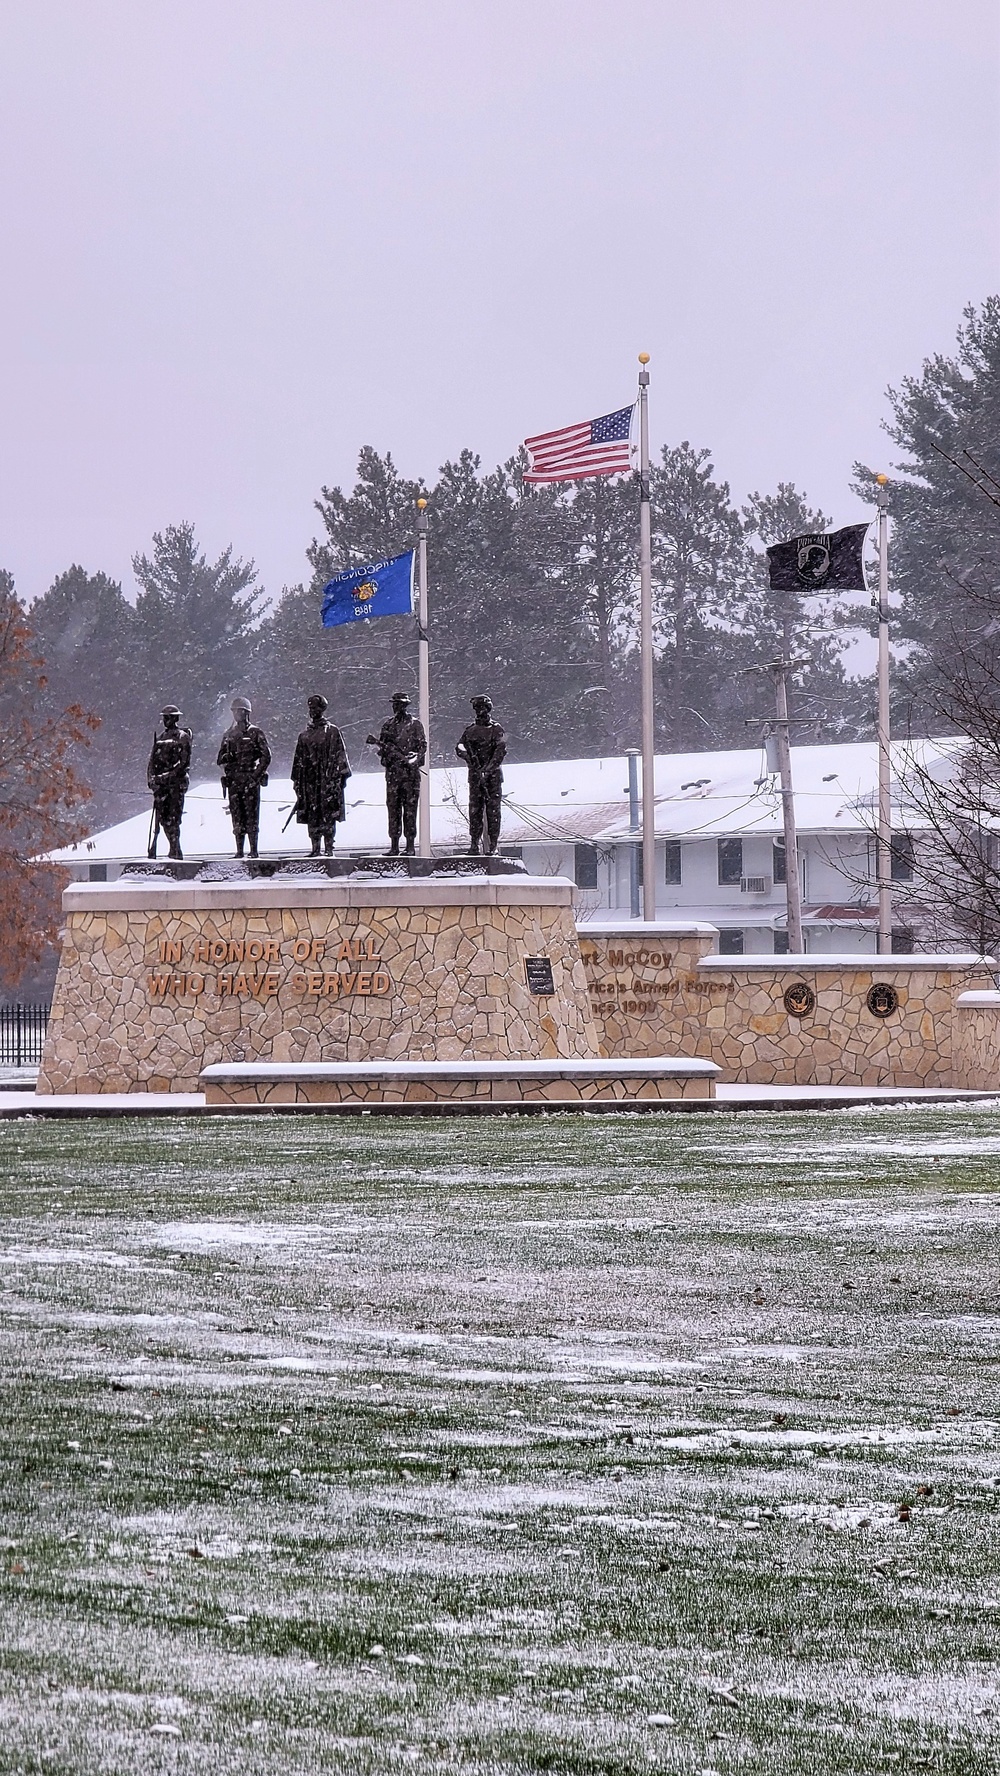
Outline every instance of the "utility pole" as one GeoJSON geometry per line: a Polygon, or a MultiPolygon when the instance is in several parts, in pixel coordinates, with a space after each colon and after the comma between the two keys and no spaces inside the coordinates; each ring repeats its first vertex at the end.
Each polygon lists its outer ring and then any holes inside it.
{"type": "Polygon", "coordinates": [[[795,663],[782,659],[772,663],[770,669],[775,683],[776,716],[775,725],[782,804],[785,857],[787,928],[790,953],[800,955],[804,953],[802,926],[801,881],[799,870],[795,811],[791,764],[787,685],[787,675],[795,663]]]}
{"type": "Polygon", "coordinates": [[[651,567],[651,530],[649,456],[648,391],[650,378],[648,370],[649,354],[640,352],[638,386],[640,460],[640,544],[639,557],[640,579],[641,700],[642,730],[642,916],[645,921],[656,920],[654,707],[653,698],[653,633],[651,567]]]}
{"type": "Polygon", "coordinates": [[[878,474],[877,479],[879,569],[878,610],[877,729],[878,751],[877,877],[878,897],[878,954],[890,954],[892,949],[891,832],[891,763],[890,746],[887,521],[887,475],[878,474]]]}
{"type": "Polygon", "coordinates": [[[418,577],[418,714],[424,731],[427,748],[425,762],[420,773],[418,835],[418,852],[421,857],[431,857],[430,807],[431,765],[429,719],[429,646],[428,623],[427,560],[428,535],[427,500],[421,497],[417,501],[418,577]]]}

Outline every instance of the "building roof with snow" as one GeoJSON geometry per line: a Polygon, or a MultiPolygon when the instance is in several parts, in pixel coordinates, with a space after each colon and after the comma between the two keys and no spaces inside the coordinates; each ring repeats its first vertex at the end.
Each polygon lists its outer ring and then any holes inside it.
{"type": "MultiPolygon", "coordinates": [[[[501,845],[589,843],[603,847],[636,842],[629,830],[627,763],[621,756],[505,764],[501,845]]],[[[702,839],[734,835],[781,835],[782,817],[777,777],[767,773],[762,747],[738,750],[659,755],[656,760],[656,830],[658,838],[702,839]]],[[[831,835],[872,830],[878,776],[875,741],[791,748],[797,825],[801,834],[831,835]]],[[[338,846],[347,852],[381,851],[387,844],[384,776],[379,772],[357,772],[346,785],[346,821],[337,829],[338,846]]],[[[225,857],[232,853],[232,829],[217,777],[194,784],[187,793],[182,832],[183,849],[193,857],[225,857]]],[[[467,780],[464,768],[438,767],[431,771],[431,825],[434,849],[461,851],[467,845],[467,780]]],[[[911,761],[936,775],[947,776],[961,739],[893,742],[894,823],[914,831],[924,823],[907,802],[905,783],[911,761]]],[[[84,864],[146,857],[151,818],[144,812],[51,854],[55,861],[84,864]]],[[[295,800],[289,779],[273,777],[261,794],[261,855],[296,855],[309,850],[308,834],[294,820],[282,831],[295,800]]]]}

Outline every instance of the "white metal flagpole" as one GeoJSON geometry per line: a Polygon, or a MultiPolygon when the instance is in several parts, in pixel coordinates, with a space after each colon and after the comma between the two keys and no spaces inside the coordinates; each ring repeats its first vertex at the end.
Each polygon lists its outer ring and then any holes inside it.
{"type": "Polygon", "coordinates": [[[799,871],[794,793],[792,777],[789,721],[786,677],[792,663],[782,659],[772,665],[776,696],[776,736],[781,790],[785,849],[786,908],[789,951],[796,956],[804,953],[802,924],[801,883],[799,871]]]}
{"type": "Polygon", "coordinates": [[[420,497],[417,501],[418,576],[418,715],[423,728],[427,745],[427,753],[420,777],[418,834],[418,854],[424,857],[431,857],[430,795],[431,769],[429,715],[429,651],[428,618],[427,557],[428,535],[427,500],[420,497]]]}
{"type": "Polygon", "coordinates": [[[877,883],[878,891],[878,954],[890,954],[892,949],[891,834],[891,779],[889,681],[889,632],[887,534],[887,475],[877,474],[879,571],[878,614],[877,729],[878,753],[877,883]]]}
{"type": "Polygon", "coordinates": [[[638,386],[640,462],[640,548],[639,553],[640,589],[642,772],[642,916],[645,921],[655,920],[657,910],[655,834],[655,788],[652,587],[651,582],[651,523],[649,478],[648,371],[649,353],[640,353],[638,386]]]}

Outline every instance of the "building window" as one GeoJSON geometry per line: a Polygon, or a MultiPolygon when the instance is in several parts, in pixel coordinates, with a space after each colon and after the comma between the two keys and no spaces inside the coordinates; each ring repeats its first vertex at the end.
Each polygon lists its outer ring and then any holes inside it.
{"type": "Polygon", "coordinates": [[[719,935],[719,954],[724,955],[740,955],[744,953],[744,931],[737,929],[721,929],[719,935]]]}
{"type": "Polygon", "coordinates": [[[914,866],[914,848],[912,838],[904,833],[892,837],[890,849],[891,861],[891,880],[901,882],[909,882],[913,880],[914,866]]]}
{"type": "Polygon", "coordinates": [[[739,887],[743,876],[743,844],[741,838],[719,838],[718,843],[718,881],[720,885],[739,887]]]}
{"type": "Polygon", "coordinates": [[[902,954],[906,955],[914,953],[914,933],[911,929],[903,927],[893,927],[891,933],[891,949],[893,954],[902,954]]]}
{"type": "Polygon", "coordinates": [[[89,864],[89,881],[107,881],[108,877],[107,864],[105,863],[89,864]]]}
{"type": "Polygon", "coordinates": [[[574,877],[576,886],[581,889],[598,889],[598,853],[595,846],[586,844],[575,844],[574,849],[574,877]]]}
{"type": "Polygon", "coordinates": [[[786,955],[790,953],[790,946],[789,933],[785,930],[775,930],[773,947],[775,955],[786,955]]]}
{"type": "Polygon", "coordinates": [[[518,860],[523,860],[523,847],[518,845],[500,846],[499,853],[502,857],[518,860]]]}
{"type": "Polygon", "coordinates": [[[772,846],[772,879],[775,884],[785,884],[787,879],[786,866],[786,850],[784,838],[774,840],[772,846]]]}
{"type": "Polygon", "coordinates": [[[676,840],[667,840],[664,847],[665,859],[665,869],[664,880],[666,886],[676,886],[682,884],[681,851],[681,842],[676,840]]]}

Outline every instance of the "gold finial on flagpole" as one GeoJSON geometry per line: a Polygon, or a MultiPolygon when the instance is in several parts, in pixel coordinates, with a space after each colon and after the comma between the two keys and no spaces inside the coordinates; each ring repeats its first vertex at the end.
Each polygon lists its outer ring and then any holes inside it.
{"type": "Polygon", "coordinates": [[[428,503],[427,498],[419,497],[416,502],[417,508],[419,511],[423,511],[426,507],[428,503]]]}
{"type": "Polygon", "coordinates": [[[888,484],[888,476],[883,473],[878,473],[875,478],[876,482],[880,487],[888,484]]]}
{"type": "Polygon", "coordinates": [[[650,360],[650,354],[641,351],[638,355],[638,360],[641,365],[645,366],[650,360]]]}

